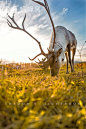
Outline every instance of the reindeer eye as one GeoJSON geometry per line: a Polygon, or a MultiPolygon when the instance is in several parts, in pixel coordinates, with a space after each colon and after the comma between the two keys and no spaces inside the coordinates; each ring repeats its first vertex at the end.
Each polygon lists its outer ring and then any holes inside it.
{"type": "Polygon", "coordinates": [[[64,59],[61,60],[64,61],[64,59]]]}

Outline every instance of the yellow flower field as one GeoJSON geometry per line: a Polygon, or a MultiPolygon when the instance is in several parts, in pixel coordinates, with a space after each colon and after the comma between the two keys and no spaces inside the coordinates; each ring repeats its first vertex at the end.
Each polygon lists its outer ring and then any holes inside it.
{"type": "Polygon", "coordinates": [[[66,73],[66,67],[65,65],[61,67],[59,77],[50,77],[50,73],[49,69],[45,70],[43,70],[40,68],[27,69],[25,70],[19,69],[21,70],[9,69],[7,71],[6,67],[2,72],[0,68],[0,129],[85,129],[86,127],[86,63],[83,63],[82,68],[80,64],[76,64],[75,67],[75,73],[64,74],[66,73]]]}

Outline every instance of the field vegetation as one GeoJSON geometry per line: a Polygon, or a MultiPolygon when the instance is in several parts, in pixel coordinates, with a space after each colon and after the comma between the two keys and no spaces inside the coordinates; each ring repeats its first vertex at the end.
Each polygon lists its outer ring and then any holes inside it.
{"type": "Polygon", "coordinates": [[[0,129],[86,129],[86,63],[78,63],[80,64],[75,64],[75,72],[73,73],[65,74],[66,72],[66,65],[62,66],[60,70],[59,77],[50,77],[50,71],[51,70],[47,69],[44,70],[40,68],[20,69],[19,70],[13,69],[8,69],[8,71],[6,67],[2,70],[0,67],[0,129]]]}

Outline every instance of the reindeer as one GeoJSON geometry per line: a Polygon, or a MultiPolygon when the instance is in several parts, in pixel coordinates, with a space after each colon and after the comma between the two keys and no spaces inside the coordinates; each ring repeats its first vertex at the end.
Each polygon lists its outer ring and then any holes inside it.
{"type": "Polygon", "coordinates": [[[72,72],[74,72],[74,58],[76,50],[77,42],[77,41],[74,34],[70,31],[65,28],[66,27],[60,26],[54,27],[54,25],[53,21],[51,17],[50,10],[48,4],[46,0],[44,0],[44,3],[38,1],[32,0],[33,1],[40,5],[44,7],[47,12],[51,22],[53,30],[50,43],[48,50],[48,53],[45,53],[43,50],[40,42],[28,32],[25,29],[24,24],[26,17],[26,12],[22,23],[22,27],[21,29],[15,21],[14,19],[14,15],[13,13],[13,17],[11,17],[7,14],[9,18],[15,25],[14,27],[11,22],[7,19],[7,22],[10,27],[14,29],[22,30],[23,31],[33,38],[38,44],[41,52],[32,59],[31,60],[28,56],[28,58],[32,61],[38,57],[38,56],[43,55],[45,58],[38,62],[37,62],[40,66],[42,63],[42,68],[48,68],[46,67],[50,66],[50,70],[51,76],[58,76],[59,74],[59,72],[60,68],[64,61],[65,56],[66,56],[67,64],[67,69],[66,73],[68,74],[69,73],[68,70],[68,63],[70,63],[71,71],[72,72]],[[71,50],[72,52],[72,60],[71,57],[71,50]]]}

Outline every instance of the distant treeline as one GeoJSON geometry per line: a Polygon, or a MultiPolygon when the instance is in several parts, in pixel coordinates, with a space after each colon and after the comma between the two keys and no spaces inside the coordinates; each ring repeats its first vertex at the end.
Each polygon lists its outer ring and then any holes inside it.
{"type": "Polygon", "coordinates": [[[4,65],[0,65],[0,68],[4,67],[7,68],[18,69],[22,69],[35,68],[39,68],[39,65],[35,63],[23,63],[19,62],[21,63],[11,63],[4,65]]]}

